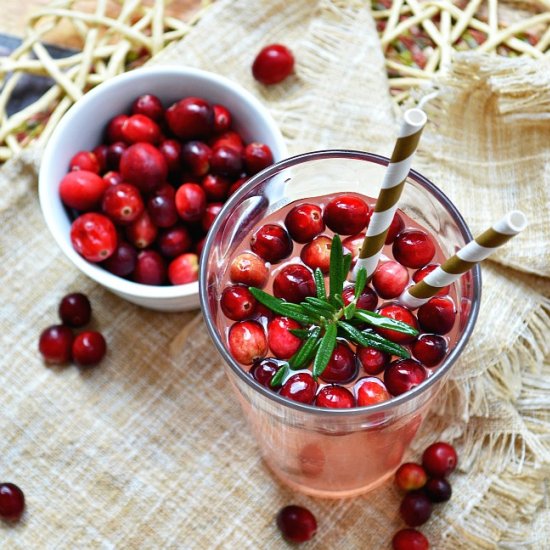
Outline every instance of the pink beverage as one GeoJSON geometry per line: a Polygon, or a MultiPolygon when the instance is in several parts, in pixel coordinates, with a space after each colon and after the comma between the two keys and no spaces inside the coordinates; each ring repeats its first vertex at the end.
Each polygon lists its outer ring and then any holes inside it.
{"type": "MultiPolygon", "coordinates": [[[[430,212],[427,225],[412,217],[407,198],[388,235],[377,270],[356,296],[354,283],[346,280],[335,297],[330,259],[334,235],[340,235],[344,252],[356,259],[376,200],[347,185],[342,191],[331,184],[328,193],[290,199],[290,191],[272,201],[276,207],[258,213],[256,196],[243,190],[240,203],[236,200],[232,203],[241,226],[220,220],[217,248],[211,248],[209,262],[203,260],[202,303],[211,333],[230,368],[228,374],[265,460],[275,474],[288,485],[311,495],[334,497],[352,496],[373,488],[393,474],[420,425],[469,329],[474,292],[477,281],[459,281],[414,312],[400,305],[397,300],[403,290],[421,278],[463,244],[459,240],[449,248],[446,236],[435,235],[430,212]],[[323,349],[332,323],[335,340],[327,355],[323,349]],[[329,306],[320,301],[323,280],[329,306]],[[256,208],[243,214],[242,207],[250,202],[256,208]],[[316,351],[304,353],[308,345],[316,351]]],[[[291,178],[282,179],[275,166],[268,185],[287,184],[291,178]]],[[[259,183],[262,198],[269,195],[263,181],[259,183]]],[[[305,163],[305,173],[311,176],[311,167],[305,163]]],[[[343,160],[318,158],[338,163],[343,160]]]]}

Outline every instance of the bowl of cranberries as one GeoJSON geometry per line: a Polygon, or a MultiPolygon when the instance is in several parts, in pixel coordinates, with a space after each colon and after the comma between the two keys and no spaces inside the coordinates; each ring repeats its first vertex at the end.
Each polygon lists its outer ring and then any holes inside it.
{"type": "Polygon", "coordinates": [[[226,200],[250,177],[287,155],[286,146],[277,125],[261,102],[233,81],[219,75],[191,68],[158,67],[137,69],[116,77],[91,90],[69,110],[57,126],[44,151],[39,176],[39,194],[43,217],[56,242],[75,266],[88,276],[114,293],[138,305],[162,311],[181,311],[198,307],[198,263],[207,232],[226,200]]]}

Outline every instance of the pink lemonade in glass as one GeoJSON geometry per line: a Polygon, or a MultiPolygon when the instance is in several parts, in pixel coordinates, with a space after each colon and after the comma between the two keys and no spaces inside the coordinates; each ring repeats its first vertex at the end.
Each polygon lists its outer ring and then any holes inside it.
{"type": "Polygon", "coordinates": [[[226,206],[209,237],[201,266],[201,301],[208,327],[226,363],[226,369],[267,465],[285,484],[315,496],[344,497],[368,491],[393,474],[426,414],[449,369],[471,331],[478,307],[479,272],[471,272],[413,312],[397,302],[400,294],[472,238],[463,221],[441,192],[419,175],[412,174],[400,208],[392,224],[375,274],[357,279],[358,291],[348,272],[357,257],[375,202],[376,182],[380,182],[386,160],[356,152],[318,152],[284,161],[253,178],[226,206]],[[344,267],[343,256],[351,255],[344,267]]]}

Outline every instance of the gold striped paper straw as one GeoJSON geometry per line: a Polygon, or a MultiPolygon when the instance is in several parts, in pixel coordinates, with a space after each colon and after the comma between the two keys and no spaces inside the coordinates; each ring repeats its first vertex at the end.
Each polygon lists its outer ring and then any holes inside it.
{"type": "Polygon", "coordinates": [[[460,276],[491,255],[494,251],[520,232],[527,226],[527,218],[519,209],[510,212],[488,229],[467,244],[453,256],[431,272],[422,280],[402,293],[399,300],[402,304],[412,309],[419,307],[426,302],[442,288],[455,282],[460,276]]]}
{"type": "Polygon", "coordinates": [[[381,187],[359,256],[352,274],[353,281],[358,271],[362,266],[366,269],[368,278],[372,276],[377,266],[381,251],[385,243],[387,233],[396,211],[398,202],[411,166],[413,157],[416,150],[423,129],[427,120],[426,114],[420,109],[414,108],[405,112],[397,140],[389,163],[382,182],[381,187]]]}

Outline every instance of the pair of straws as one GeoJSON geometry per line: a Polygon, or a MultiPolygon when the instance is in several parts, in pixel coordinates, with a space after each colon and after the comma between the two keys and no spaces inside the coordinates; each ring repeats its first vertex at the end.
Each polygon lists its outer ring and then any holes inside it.
{"type": "MultiPolygon", "coordinates": [[[[419,108],[406,110],[393,152],[382,182],[381,187],[362,247],[352,275],[353,280],[359,269],[364,266],[369,277],[373,274],[377,266],[381,252],[385,243],[387,233],[398,206],[398,202],[412,163],[422,131],[427,121],[426,114],[419,108]]],[[[521,211],[513,210],[467,244],[454,255],[427,275],[423,280],[405,290],[398,299],[406,307],[413,309],[425,303],[442,288],[455,282],[460,276],[491,255],[494,251],[520,232],[527,226],[527,219],[521,211]]]]}

